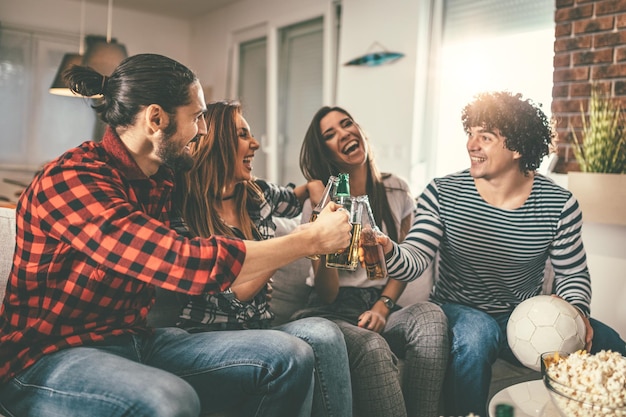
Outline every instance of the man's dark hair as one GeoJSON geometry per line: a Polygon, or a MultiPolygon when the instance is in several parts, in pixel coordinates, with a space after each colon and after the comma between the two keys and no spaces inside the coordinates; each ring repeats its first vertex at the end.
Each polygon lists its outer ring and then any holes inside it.
{"type": "Polygon", "coordinates": [[[537,169],[541,162],[542,158],[550,152],[553,139],[555,135],[551,122],[541,109],[541,105],[536,103],[529,99],[523,99],[521,94],[512,94],[508,92],[485,92],[475,96],[474,100],[465,106],[462,112],[462,121],[464,130],[468,133],[472,127],[479,126],[490,131],[498,129],[505,140],[504,144],[507,149],[517,152],[521,155],[519,162],[521,171],[526,174],[537,169]]]}
{"type": "Polygon", "coordinates": [[[156,54],[138,54],[124,59],[109,77],[104,76],[89,67],[81,66],[73,66],[64,73],[64,78],[69,88],[76,93],[93,98],[92,107],[96,110],[102,121],[108,124],[113,128],[132,125],[135,117],[143,107],[156,104],[162,107],[168,114],[173,115],[177,108],[191,103],[189,86],[197,80],[197,77],[189,68],[170,58],[156,54]]]}

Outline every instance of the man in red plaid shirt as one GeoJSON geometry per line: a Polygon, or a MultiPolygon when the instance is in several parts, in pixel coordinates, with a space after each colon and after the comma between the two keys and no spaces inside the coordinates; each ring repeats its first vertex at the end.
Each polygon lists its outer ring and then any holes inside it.
{"type": "Polygon", "coordinates": [[[94,109],[108,126],[102,142],[85,142],[45,166],[21,196],[16,212],[17,243],[14,261],[0,315],[0,410],[14,416],[198,416],[200,412],[215,411],[238,405],[243,415],[292,417],[309,413],[314,360],[311,348],[304,341],[280,331],[215,332],[192,334],[176,328],[152,329],[146,323],[147,314],[154,302],[155,287],[190,294],[217,292],[253,285],[275,269],[310,253],[330,253],[350,244],[348,217],[333,206],[313,224],[287,236],[257,243],[221,237],[185,239],[169,227],[174,170],[188,168],[192,162],[187,145],[207,130],[203,115],[206,107],[201,86],[194,73],[179,63],[161,55],[145,54],[126,58],[109,78],[86,67],[74,67],[65,76],[73,92],[94,98],[94,109]]]}

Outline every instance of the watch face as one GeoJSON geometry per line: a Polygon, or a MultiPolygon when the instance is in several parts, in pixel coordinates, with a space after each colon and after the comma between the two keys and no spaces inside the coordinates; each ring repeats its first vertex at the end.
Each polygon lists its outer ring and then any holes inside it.
{"type": "Polygon", "coordinates": [[[395,303],[389,298],[385,297],[381,299],[387,308],[392,309],[395,305],[395,303]]]}

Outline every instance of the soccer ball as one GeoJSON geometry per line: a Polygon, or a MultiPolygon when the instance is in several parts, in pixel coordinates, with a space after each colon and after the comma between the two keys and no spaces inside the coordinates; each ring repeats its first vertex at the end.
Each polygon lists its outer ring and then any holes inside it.
{"type": "Polygon", "coordinates": [[[542,353],[556,351],[567,353],[572,353],[585,347],[585,323],[576,309],[563,299],[547,295],[538,295],[522,302],[513,310],[507,325],[507,336],[509,345],[514,355],[523,365],[539,372],[541,368],[540,360],[542,353]]]}

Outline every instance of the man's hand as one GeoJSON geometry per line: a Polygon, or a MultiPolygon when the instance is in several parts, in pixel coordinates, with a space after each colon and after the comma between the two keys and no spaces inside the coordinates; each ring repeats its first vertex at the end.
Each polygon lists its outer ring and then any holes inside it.
{"type": "MultiPolygon", "coordinates": [[[[377,231],[376,235],[376,239],[377,243],[381,245],[386,257],[390,253],[393,248],[392,240],[386,235],[380,231],[377,231]]],[[[358,253],[359,259],[360,264],[365,268],[364,251],[362,247],[362,240],[360,240],[359,243],[358,253]]]]}
{"type": "MultiPolygon", "coordinates": [[[[585,325],[585,352],[591,352],[592,342],[594,332],[589,320],[581,310],[577,307],[571,304],[569,304],[573,306],[581,317],[585,325]]],[[[552,294],[553,297],[562,298],[555,294],[552,294]]]]}
{"type": "Polygon", "coordinates": [[[312,254],[318,253],[323,254],[336,252],[344,249],[350,245],[352,226],[349,221],[349,213],[339,205],[331,201],[324,209],[313,223],[308,223],[306,226],[297,228],[298,231],[314,233],[315,235],[311,249],[312,254]]]}
{"type": "Polygon", "coordinates": [[[585,348],[586,352],[591,352],[592,343],[593,335],[593,329],[588,318],[578,309],[577,309],[583,320],[585,324],[586,333],[585,342],[585,348]]]}

